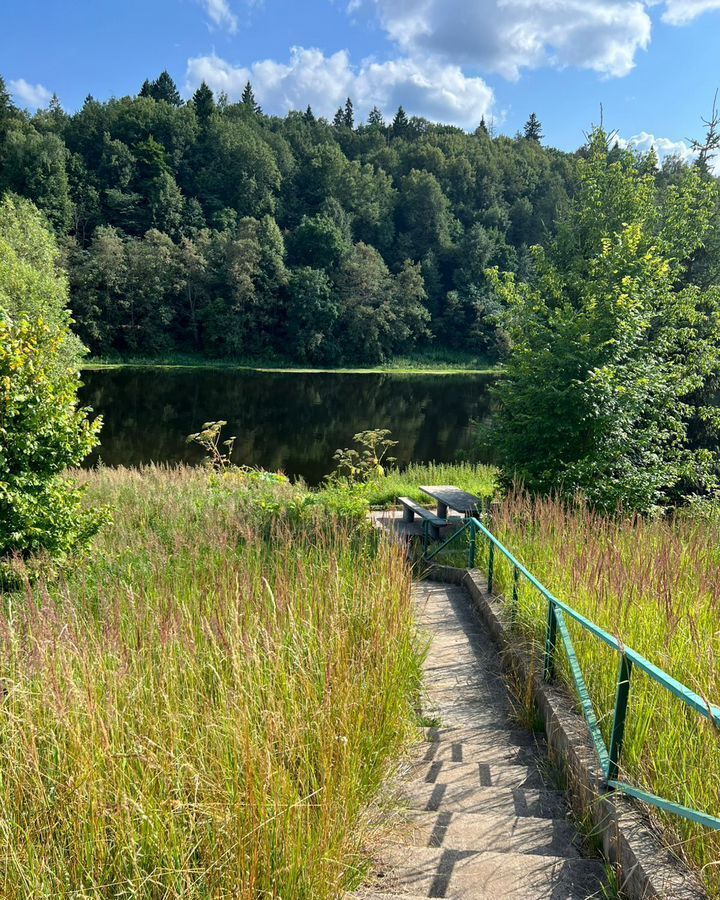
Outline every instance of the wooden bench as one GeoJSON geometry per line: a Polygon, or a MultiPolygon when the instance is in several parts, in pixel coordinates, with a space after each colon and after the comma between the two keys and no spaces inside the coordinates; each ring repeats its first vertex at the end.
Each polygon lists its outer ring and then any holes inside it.
{"type": "Polygon", "coordinates": [[[447,524],[447,520],[438,516],[433,512],[423,507],[411,499],[406,497],[401,497],[397,499],[403,507],[403,521],[410,523],[414,521],[415,514],[422,518],[431,535],[434,539],[438,539],[440,535],[439,529],[447,524]]]}

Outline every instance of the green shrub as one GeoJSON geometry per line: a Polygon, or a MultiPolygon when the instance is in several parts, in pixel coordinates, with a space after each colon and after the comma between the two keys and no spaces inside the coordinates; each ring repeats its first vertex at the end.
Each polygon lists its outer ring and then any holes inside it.
{"type": "Polygon", "coordinates": [[[58,555],[86,542],[96,529],[99,521],[99,513],[82,509],[80,490],[61,474],[68,466],[79,463],[96,444],[100,422],[88,422],[86,410],[76,408],[77,373],[60,362],[63,340],[42,321],[13,323],[6,318],[0,318],[0,558],[13,553],[25,554],[42,550],[58,555]]]}

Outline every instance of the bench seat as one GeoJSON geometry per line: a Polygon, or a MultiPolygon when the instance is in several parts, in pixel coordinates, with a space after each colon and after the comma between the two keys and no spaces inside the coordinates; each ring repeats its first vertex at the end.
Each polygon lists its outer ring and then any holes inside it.
{"type": "Polygon", "coordinates": [[[411,499],[406,497],[401,497],[397,499],[403,507],[403,520],[411,523],[416,515],[423,519],[430,531],[431,535],[435,538],[439,537],[439,529],[447,524],[447,520],[438,516],[432,511],[425,508],[411,499]]]}

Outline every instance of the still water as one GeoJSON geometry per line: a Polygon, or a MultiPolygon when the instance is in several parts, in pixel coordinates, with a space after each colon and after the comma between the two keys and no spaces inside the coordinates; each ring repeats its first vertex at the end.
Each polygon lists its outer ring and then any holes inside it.
{"type": "Polygon", "coordinates": [[[452,462],[469,445],[472,421],[488,415],[490,377],[478,375],[423,375],[292,373],[198,369],[128,368],[84,371],[80,401],[104,417],[100,447],[89,461],[101,459],[108,465],[134,465],[150,462],[199,462],[201,451],[186,444],[185,437],[207,421],[225,419],[229,422],[223,436],[237,435],[233,459],[236,463],[283,471],[290,476],[301,476],[314,485],[332,469],[334,449],[350,445],[356,432],[372,428],[389,428],[399,444],[395,452],[400,464],[416,461],[452,462]]]}

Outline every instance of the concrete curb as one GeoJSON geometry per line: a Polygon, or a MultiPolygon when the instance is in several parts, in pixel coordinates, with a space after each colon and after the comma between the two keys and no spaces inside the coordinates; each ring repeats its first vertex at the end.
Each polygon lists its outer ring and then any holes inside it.
{"type": "MultiPolygon", "coordinates": [[[[702,900],[708,896],[697,878],[662,842],[641,812],[640,805],[630,798],[607,792],[602,783],[602,774],[584,718],[572,709],[572,701],[564,690],[544,682],[539,674],[533,678],[534,697],[545,724],[549,754],[561,766],[567,778],[569,796],[576,814],[589,818],[595,831],[602,841],[605,856],[619,871],[621,891],[631,900],[702,900]]],[[[479,571],[432,565],[427,575],[430,579],[460,585],[464,587],[492,636],[501,648],[505,665],[525,681],[534,667],[528,655],[513,645],[501,614],[502,598],[487,593],[485,580],[479,571]]]]}

